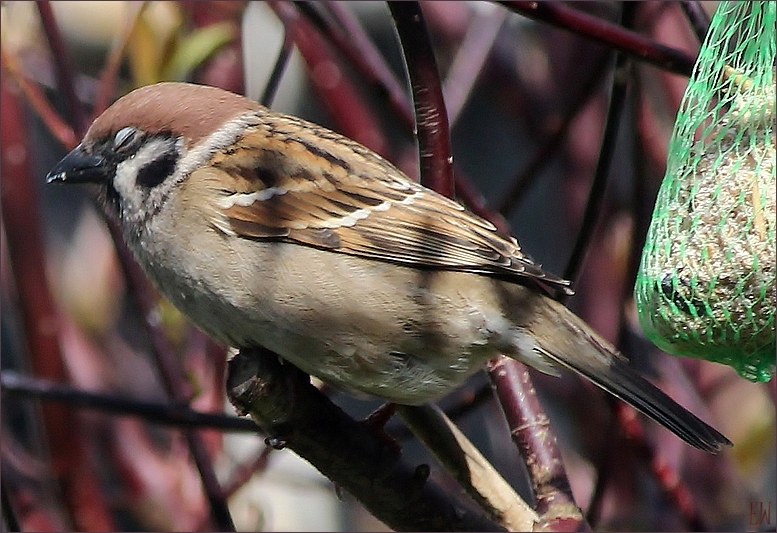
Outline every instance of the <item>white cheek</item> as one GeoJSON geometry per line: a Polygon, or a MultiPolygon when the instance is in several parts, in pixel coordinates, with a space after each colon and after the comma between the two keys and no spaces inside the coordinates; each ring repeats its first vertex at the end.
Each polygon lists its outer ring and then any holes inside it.
{"type": "Polygon", "coordinates": [[[141,169],[163,155],[170,147],[169,140],[156,139],[148,142],[140,148],[136,154],[118,164],[113,182],[113,186],[123,201],[125,209],[133,211],[140,209],[147,195],[148,191],[137,185],[136,180],[141,169]]]}
{"type": "Polygon", "coordinates": [[[122,199],[125,208],[136,209],[140,206],[142,199],[140,191],[135,189],[135,183],[138,170],[138,166],[132,158],[120,163],[117,167],[113,183],[114,188],[122,199]]]}

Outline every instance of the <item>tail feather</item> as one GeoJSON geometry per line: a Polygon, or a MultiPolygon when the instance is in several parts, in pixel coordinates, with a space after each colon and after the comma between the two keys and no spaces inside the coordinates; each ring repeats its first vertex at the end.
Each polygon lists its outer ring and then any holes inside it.
{"type": "Polygon", "coordinates": [[[593,369],[586,365],[579,365],[574,362],[546,351],[546,356],[562,366],[579,373],[601,388],[622,400],[662,425],[693,446],[712,453],[720,451],[724,445],[729,447],[731,443],[726,437],[691,413],[630,368],[627,363],[615,358],[605,371],[593,369]]]}
{"type": "Polygon", "coordinates": [[[538,341],[537,349],[547,358],[559,366],[579,373],[601,388],[622,400],[670,430],[690,445],[712,453],[732,444],[726,437],[694,415],[632,369],[625,358],[590,330],[584,322],[557,302],[552,302],[551,307],[559,307],[564,309],[555,309],[555,327],[563,325],[567,331],[556,331],[545,337],[546,342],[538,341]],[[567,333],[566,338],[566,342],[556,342],[567,333]]]}

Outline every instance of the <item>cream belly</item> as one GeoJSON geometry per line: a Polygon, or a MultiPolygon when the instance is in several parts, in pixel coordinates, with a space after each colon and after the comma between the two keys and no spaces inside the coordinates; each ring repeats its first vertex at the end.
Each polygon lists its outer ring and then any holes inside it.
{"type": "Polygon", "coordinates": [[[200,236],[221,241],[221,246],[206,246],[200,242],[162,250],[154,248],[153,239],[137,241],[133,249],[159,290],[203,331],[220,341],[236,347],[262,346],[276,352],[299,368],[341,389],[361,391],[404,404],[417,404],[436,399],[457,386],[482,366],[483,362],[507,346],[513,328],[501,313],[489,317],[482,309],[500,309],[484,299],[493,292],[494,279],[475,274],[413,269],[288,243],[255,241],[213,233],[200,236]],[[171,272],[161,265],[183,264],[185,274],[171,272]],[[217,250],[212,258],[197,252],[202,249],[217,250]]]}

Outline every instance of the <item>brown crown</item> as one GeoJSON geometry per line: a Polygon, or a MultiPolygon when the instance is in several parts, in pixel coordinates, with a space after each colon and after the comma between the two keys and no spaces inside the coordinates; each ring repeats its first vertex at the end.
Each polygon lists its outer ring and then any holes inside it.
{"type": "Polygon", "coordinates": [[[151,134],[170,132],[183,136],[188,147],[194,146],[203,138],[211,134],[225,122],[248,111],[262,108],[259,104],[245,97],[214,87],[185,83],[165,82],[139,88],[120,98],[95,120],[84,137],[86,142],[93,141],[110,136],[123,127],[132,126],[151,134]]]}

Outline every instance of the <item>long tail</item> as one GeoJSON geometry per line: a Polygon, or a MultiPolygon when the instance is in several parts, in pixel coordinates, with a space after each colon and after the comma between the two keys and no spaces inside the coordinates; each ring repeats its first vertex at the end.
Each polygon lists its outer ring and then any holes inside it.
{"type": "Polygon", "coordinates": [[[578,317],[561,304],[543,296],[544,310],[534,315],[536,319],[531,328],[534,334],[535,350],[556,365],[579,373],[601,388],[622,400],[667,428],[689,444],[703,450],[714,453],[732,444],[726,437],[691,413],[632,369],[626,359],[604,340],[597,335],[578,317]]]}

